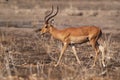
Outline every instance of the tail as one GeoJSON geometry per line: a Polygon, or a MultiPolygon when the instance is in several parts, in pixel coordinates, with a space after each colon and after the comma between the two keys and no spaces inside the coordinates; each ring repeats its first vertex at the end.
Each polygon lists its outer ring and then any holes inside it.
{"type": "Polygon", "coordinates": [[[98,34],[97,39],[99,43],[98,45],[102,45],[103,47],[104,43],[104,40],[102,36],[103,36],[102,33],[102,31],[100,29],[99,36],[98,34]]]}
{"type": "MultiPolygon", "coordinates": [[[[101,36],[102,38],[102,33],[101,28],[95,40],[96,43],[99,39],[100,42],[102,40],[101,36]]],[[[95,45],[100,45],[98,43],[95,45]]]]}

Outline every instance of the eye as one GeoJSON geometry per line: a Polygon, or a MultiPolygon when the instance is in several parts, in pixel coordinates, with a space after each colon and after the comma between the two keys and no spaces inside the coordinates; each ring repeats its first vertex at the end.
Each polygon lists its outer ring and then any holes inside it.
{"type": "Polygon", "coordinates": [[[48,28],[47,24],[45,27],[46,28],[48,28]]]}

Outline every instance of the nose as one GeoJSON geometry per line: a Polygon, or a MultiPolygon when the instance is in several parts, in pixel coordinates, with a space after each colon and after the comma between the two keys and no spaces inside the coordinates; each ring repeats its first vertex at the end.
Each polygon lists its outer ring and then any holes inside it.
{"type": "Polygon", "coordinates": [[[42,30],[40,29],[36,29],[35,31],[36,33],[42,30]]]}

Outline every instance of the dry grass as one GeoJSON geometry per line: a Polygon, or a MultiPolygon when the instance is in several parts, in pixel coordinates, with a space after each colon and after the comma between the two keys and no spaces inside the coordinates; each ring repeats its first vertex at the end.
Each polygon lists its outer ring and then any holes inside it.
{"type": "Polygon", "coordinates": [[[120,78],[120,47],[119,42],[120,44],[119,21],[120,16],[119,13],[120,13],[119,8],[119,1],[113,1],[112,3],[108,0],[108,2],[103,0],[99,1],[95,0],[90,2],[89,0],[84,1],[84,0],[79,3],[79,0],[73,1],[70,0],[69,3],[66,1],[61,1],[59,0],[59,2],[53,0],[45,1],[46,2],[42,1],[34,2],[38,0],[32,0],[31,2],[27,0],[21,0],[21,4],[16,0],[16,2],[13,1],[15,0],[8,0],[12,2],[10,2],[1,4],[0,7],[0,19],[1,21],[0,26],[4,26],[4,28],[0,27],[0,80],[119,80],[120,78]],[[71,49],[69,46],[68,48],[63,56],[60,64],[58,67],[54,67],[54,65],[57,61],[62,47],[62,43],[61,42],[54,39],[48,34],[41,36],[40,35],[35,33],[32,28],[30,30],[31,24],[33,25],[37,23],[38,21],[38,26],[41,26],[44,16],[48,9],[49,11],[52,4],[61,6],[60,7],[60,12],[58,16],[56,16],[56,22],[55,26],[60,25],[58,27],[62,28],[70,26],[89,25],[93,24],[101,27],[103,31],[103,37],[104,41],[102,45],[105,47],[106,51],[105,58],[105,62],[107,66],[103,69],[101,62],[101,54],[99,54],[99,58],[98,60],[95,68],[90,68],[93,63],[94,51],[92,47],[86,44],[78,45],[76,45],[78,55],[80,60],[81,60],[81,65],[77,64],[76,58],[75,57],[72,53],[71,49]],[[29,28],[20,28],[23,27],[27,27],[25,26],[29,27],[29,28]],[[13,27],[21,27],[19,28],[11,28],[13,27]],[[33,20],[33,24],[31,23],[33,20]]]}
{"type": "Polygon", "coordinates": [[[93,61],[94,60],[90,58],[90,52],[94,53],[94,50],[90,47],[87,45],[75,45],[82,48],[77,48],[78,54],[80,59],[82,63],[79,65],[76,60],[70,49],[71,48],[68,48],[59,66],[58,67],[54,67],[54,64],[57,62],[60,51],[62,47],[62,44],[58,41],[53,39],[49,34],[45,35],[45,37],[38,35],[40,34],[35,34],[32,30],[26,29],[24,32],[24,29],[10,28],[8,30],[5,28],[1,28],[0,35],[0,40],[1,38],[0,45],[1,43],[0,54],[0,79],[5,80],[11,79],[12,80],[26,80],[24,79],[33,80],[111,80],[116,79],[114,80],[119,80],[120,73],[119,68],[120,67],[119,62],[119,52],[115,51],[115,48],[119,48],[120,46],[112,47],[118,44],[116,41],[115,43],[111,35],[105,35],[105,42],[107,51],[106,54],[106,61],[107,67],[105,68],[104,69],[101,65],[101,60],[100,55],[96,67],[91,69],[90,66],[92,65],[93,61]]]}

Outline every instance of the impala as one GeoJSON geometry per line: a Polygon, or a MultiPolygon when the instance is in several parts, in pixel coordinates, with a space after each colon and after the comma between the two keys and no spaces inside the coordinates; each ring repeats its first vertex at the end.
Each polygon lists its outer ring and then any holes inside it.
{"type": "Polygon", "coordinates": [[[55,38],[61,41],[62,41],[63,45],[63,47],[60,54],[59,58],[57,62],[58,63],[54,65],[57,66],[58,66],[62,57],[62,56],[66,49],[69,45],[69,43],[72,47],[73,52],[76,58],[78,63],[80,64],[80,60],[79,60],[75,47],[74,43],[75,44],[81,44],[86,42],[90,42],[90,46],[91,44],[94,49],[96,54],[96,55],[94,59],[93,67],[95,66],[97,59],[97,58],[99,51],[102,51],[102,65],[105,66],[104,59],[104,48],[100,45],[98,43],[98,39],[101,37],[102,33],[101,29],[99,27],[93,26],[87,26],[75,27],[71,27],[60,30],[55,27],[50,23],[53,17],[57,15],[58,11],[59,8],[57,6],[57,10],[56,13],[53,14],[53,8],[52,6],[52,11],[46,16],[44,20],[45,20],[45,24],[44,25],[41,29],[37,29],[36,32],[40,31],[41,34],[48,33],[49,33],[55,38]]]}

